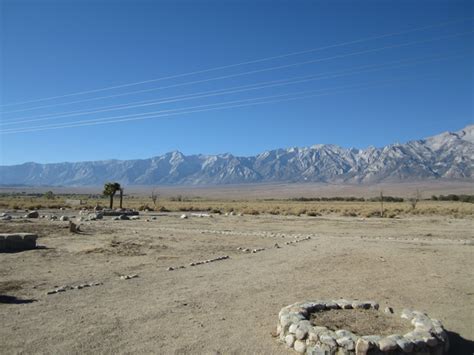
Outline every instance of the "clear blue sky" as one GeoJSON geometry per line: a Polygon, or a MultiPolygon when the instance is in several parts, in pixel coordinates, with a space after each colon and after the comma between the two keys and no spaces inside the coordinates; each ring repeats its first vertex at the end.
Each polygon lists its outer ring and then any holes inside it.
{"type": "Polygon", "coordinates": [[[378,146],[420,138],[448,130],[457,130],[473,122],[473,34],[464,34],[473,30],[473,2],[456,0],[434,1],[375,0],[371,1],[250,1],[194,0],[156,1],[2,0],[1,5],[1,100],[3,105],[125,84],[265,58],[466,18],[470,20],[323,50],[193,75],[95,93],[3,107],[0,130],[17,129],[155,111],[175,109],[305,91],[347,87],[352,89],[304,99],[119,123],[1,135],[0,165],[9,165],[30,161],[43,162],[146,158],[174,150],[189,154],[200,153],[209,154],[229,152],[238,155],[249,155],[275,148],[330,143],[348,147],[378,146]],[[275,87],[138,108],[22,123],[16,122],[54,114],[191,94],[296,77],[333,73],[347,70],[346,75],[275,87]],[[295,63],[340,56],[341,57],[297,66],[112,98],[62,105],[71,101],[155,88],[295,63]],[[349,75],[360,67],[377,65],[384,69],[349,75]],[[357,55],[349,54],[388,46],[399,46],[357,55]],[[57,105],[50,107],[16,112],[41,105],[57,105]],[[395,61],[408,61],[409,65],[395,67],[395,61]],[[364,89],[354,89],[358,85],[367,85],[364,89]],[[391,63],[395,68],[382,67],[391,63]]]}

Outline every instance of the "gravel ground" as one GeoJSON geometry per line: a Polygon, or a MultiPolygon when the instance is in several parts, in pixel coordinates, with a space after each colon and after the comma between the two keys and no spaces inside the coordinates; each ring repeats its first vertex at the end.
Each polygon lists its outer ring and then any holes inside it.
{"type": "MultiPolygon", "coordinates": [[[[454,354],[472,353],[474,334],[474,225],[473,220],[441,217],[396,219],[325,218],[270,216],[220,216],[180,219],[180,214],[149,214],[136,221],[114,221],[107,219],[81,223],[81,234],[69,234],[66,222],[32,219],[28,222],[0,221],[0,232],[35,232],[39,234],[38,244],[43,248],[18,253],[0,254],[0,347],[2,353],[40,353],[71,354],[76,353],[249,354],[289,354],[289,350],[272,337],[280,309],[289,304],[305,300],[343,298],[372,299],[396,309],[409,308],[425,311],[432,317],[440,319],[450,333],[454,354]],[[66,291],[47,295],[47,292],[61,287],[66,291]],[[222,255],[230,258],[205,263],[222,255]]],[[[59,215],[73,212],[54,211],[59,215]]]]}

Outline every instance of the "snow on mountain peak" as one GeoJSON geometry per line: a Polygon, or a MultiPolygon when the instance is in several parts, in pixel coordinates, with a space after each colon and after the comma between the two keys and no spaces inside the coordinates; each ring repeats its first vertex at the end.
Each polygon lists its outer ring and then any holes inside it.
{"type": "Polygon", "coordinates": [[[45,164],[24,164],[12,166],[0,166],[0,183],[4,185],[12,184],[35,185],[99,185],[106,181],[115,181],[131,185],[164,184],[211,184],[277,182],[327,182],[372,183],[386,181],[402,181],[424,179],[461,179],[474,180],[474,125],[470,125],[457,132],[447,132],[421,140],[401,144],[397,143],[380,148],[371,147],[361,150],[353,148],[347,149],[332,144],[319,144],[306,148],[298,148],[278,149],[265,152],[253,157],[238,157],[231,154],[186,156],[178,151],[149,159],[122,161],[117,160],[71,163],[45,164]]]}

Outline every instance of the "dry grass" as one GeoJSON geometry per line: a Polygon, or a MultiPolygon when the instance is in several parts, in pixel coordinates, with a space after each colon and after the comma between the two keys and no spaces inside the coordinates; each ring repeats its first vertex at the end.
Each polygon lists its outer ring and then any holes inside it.
{"type": "MultiPolygon", "coordinates": [[[[177,198],[160,199],[155,207],[150,198],[142,196],[127,196],[124,200],[124,207],[142,210],[146,208],[152,210],[165,212],[196,211],[207,211],[213,213],[225,213],[232,212],[250,215],[266,214],[279,215],[302,215],[313,216],[336,215],[352,217],[380,217],[380,203],[368,201],[306,201],[280,200],[232,200],[193,198],[187,199],[182,197],[180,202],[177,198]]],[[[418,203],[414,210],[409,201],[401,202],[384,202],[384,217],[393,218],[411,215],[435,215],[448,216],[456,218],[472,217],[474,213],[474,204],[454,201],[441,201],[423,200],[418,203]]],[[[0,209],[38,209],[67,207],[65,203],[66,197],[58,196],[53,199],[47,199],[41,196],[2,195],[0,199],[0,209]]],[[[108,199],[84,196],[76,196],[75,198],[83,200],[83,205],[71,208],[92,208],[97,205],[108,206],[108,199]]]]}

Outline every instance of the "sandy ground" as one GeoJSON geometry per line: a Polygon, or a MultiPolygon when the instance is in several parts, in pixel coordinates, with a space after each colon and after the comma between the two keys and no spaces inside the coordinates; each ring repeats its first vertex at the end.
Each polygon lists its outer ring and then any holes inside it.
{"type": "Polygon", "coordinates": [[[28,222],[0,222],[0,231],[36,231],[41,236],[38,242],[44,249],[0,255],[0,321],[0,352],[4,354],[19,353],[70,354],[76,353],[243,354],[287,354],[292,353],[273,338],[279,310],[290,303],[314,299],[349,298],[372,299],[395,308],[413,307],[443,321],[454,345],[453,354],[472,354],[474,334],[474,224],[472,220],[440,217],[401,219],[378,219],[266,216],[221,216],[181,219],[178,214],[160,215],[149,213],[158,216],[156,220],[123,221],[106,220],[82,223],[83,235],[69,235],[66,222],[39,220],[28,222]],[[49,295],[45,292],[61,285],[75,285],[94,281],[103,285],[49,295]],[[215,257],[228,254],[230,259],[192,267],[188,263],[215,257]],[[255,254],[242,253],[238,248],[267,248],[255,254]],[[286,245],[285,242],[308,236],[312,239],[286,245]],[[137,278],[121,280],[119,275],[139,274],[137,278]],[[168,267],[181,265],[187,268],[167,272],[168,267]]]}

